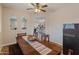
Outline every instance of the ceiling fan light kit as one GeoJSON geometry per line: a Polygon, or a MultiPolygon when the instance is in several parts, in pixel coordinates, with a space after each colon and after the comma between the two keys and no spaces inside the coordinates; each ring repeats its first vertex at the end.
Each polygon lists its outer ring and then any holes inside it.
{"type": "Polygon", "coordinates": [[[31,4],[34,8],[29,8],[26,10],[33,10],[34,9],[34,12],[37,13],[41,12],[45,12],[47,11],[43,8],[48,7],[47,5],[43,5],[39,3],[31,3],[31,4]]]}
{"type": "Polygon", "coordinates": [[[36,14],[37,12],[41,12],[41,10],[39,9],[35,9],[36,14]]]}

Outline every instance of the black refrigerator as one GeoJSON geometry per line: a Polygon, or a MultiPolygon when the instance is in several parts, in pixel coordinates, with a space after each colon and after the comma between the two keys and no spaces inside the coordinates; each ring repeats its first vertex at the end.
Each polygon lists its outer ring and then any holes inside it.
{"type": "Polygon", "coordinates": [[[63,27],[63,54],[67,55],[69,51],[70,48],[73,52],[72,55],[79,55],[79,24],[64,24],[63,27]]]}

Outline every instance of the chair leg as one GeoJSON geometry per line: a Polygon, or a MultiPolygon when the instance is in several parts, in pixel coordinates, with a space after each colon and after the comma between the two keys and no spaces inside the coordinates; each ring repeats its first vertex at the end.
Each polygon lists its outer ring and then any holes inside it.
{"type": "Polygon", "coordinates": [[[73,51],[74,50],[69,49],[68,51],[68,55],[72,55],[73,51]]]}

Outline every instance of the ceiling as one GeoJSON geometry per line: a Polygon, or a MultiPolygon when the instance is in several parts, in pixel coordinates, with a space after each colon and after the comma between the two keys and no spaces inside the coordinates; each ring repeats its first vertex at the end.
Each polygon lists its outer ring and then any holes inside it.
{"type": "MultiPolygon", "coordinates": [[[[45,8],[47,12],[54,12],[64,7],[71,6],[78,6],[79,8],[79,4],[75,3],[40,3],[43,4],[47,4],[49,6],[45,8]]],[[[35,10],[25,10],[28,8],[33,8],[33,6],[29,3],[2,3],[2,6],[5,7],[11,8],[24,11],[29,11],[27,12],[31,11],[30,12],[35,10]]]]}
{"type": "MultiPolygon", "coordinates": [[[[29,3],[4,3],[2,4],[4,8],[5,7],[12,8],[20,10],[27,11],[26,9],[29,8],[33,8],[33,6],[29,3]]],[[[61,3],[47,3],[48,7],[46,8],[45,8],[47,12],[53,12],[59,9],[65,5],[61,3]]],[[[27,10],[30,11],[34,11],[32,10],[27,10]]],[[[46,3],[42,3],[40,4],[44,4],[46,3]]]]}

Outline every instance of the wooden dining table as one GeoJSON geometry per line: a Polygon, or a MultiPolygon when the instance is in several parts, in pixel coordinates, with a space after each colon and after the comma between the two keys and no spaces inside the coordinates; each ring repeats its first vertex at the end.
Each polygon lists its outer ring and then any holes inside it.
{"type": "MultiPolygon", "coordinates": [[[[25,39],[21,37],[17,37],[17,42],[24,56],[25,55],[42,55],[32,47],[29,43],[24,40],[25,39]]],[[[36,40],[37,41],[44,45],[52,50],[51,52],[46,55],[59,55],[61,53],[62,47],[62,46],[56,43],[50,42],[48,42],[44,41],[46,42],[42,41],[36,40]]]]}

